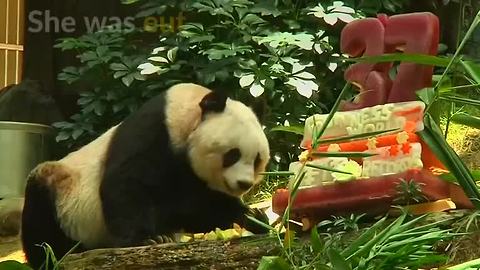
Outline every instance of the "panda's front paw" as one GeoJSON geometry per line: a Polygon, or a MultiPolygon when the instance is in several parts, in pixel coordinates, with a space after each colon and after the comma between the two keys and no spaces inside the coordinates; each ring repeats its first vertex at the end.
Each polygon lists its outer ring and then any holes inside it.
{"type": "MultiPolygon", "coordinates": [[[[244,228],[251,232],[255,234],[265,234],[269,232],[269,230],[255,222],[252,221],[245,216],[244,220],[244,228]]],[[[256,208],[249,208],[246,214],[247,215],[252,217],[263,223],[268,224],[269,224],[269,220],[268,217],[264,211],[260,209],[256,208]]]]}
{"type": "Polygon", "coordinates": [[[171,235],[160,235],[144,240],[143,243],[145,245],[154,245],[170,243],[174,243],[175,241],[173,236],[171,235]]]}

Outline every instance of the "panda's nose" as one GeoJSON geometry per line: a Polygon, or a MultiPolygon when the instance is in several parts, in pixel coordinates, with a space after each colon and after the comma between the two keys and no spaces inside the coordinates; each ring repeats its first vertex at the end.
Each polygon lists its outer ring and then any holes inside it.
{"type": "Polygon", "coordinates": [[[246,190],[250,189],[253,185],[253,183],[249,181],[242,180],[238,180],[237,183],[238,188],[242,190],[246,190]]]}

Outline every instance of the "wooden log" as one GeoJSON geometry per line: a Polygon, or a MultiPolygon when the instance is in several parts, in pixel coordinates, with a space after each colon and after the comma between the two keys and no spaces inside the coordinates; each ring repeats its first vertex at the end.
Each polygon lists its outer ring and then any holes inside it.
{"type": "Polygon", "coordinates": [[[60,269],[74,270],[79,269],[87,270],[92,269],[114,270],[123,269],[160,269],[171,270],[175,269],[182,270],[188,269],[192,270],[203,269],[239,269],[252,270],[257,269],[260,261],[263,256],[274,256],[280,254],[281,248],[277,238],[268,236],[260,236],[255,236],[222,241],[203,241],[184,243],[174,243],[128,248],[102,249],[91,250],[81,253],[68,255],[60,265],[60,269]]]}

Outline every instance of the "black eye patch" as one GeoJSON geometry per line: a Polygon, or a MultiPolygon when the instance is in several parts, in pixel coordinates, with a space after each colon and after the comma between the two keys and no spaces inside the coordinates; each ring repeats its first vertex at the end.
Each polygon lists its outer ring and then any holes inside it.
{"type": "Polygon", "coordinates": [[[258,153],[254,162],[254,167],[257,168],[258,168],[258,165],[259,167],[261,161],[260,154],[258,153]]]}
{"type": "Polygon", "coordinates": [[[240,150],[237,148],[233,148],[223,155],[223,167],[225,168],[229,167],[233,165],[240,159],[241,155],[240,150]]]}

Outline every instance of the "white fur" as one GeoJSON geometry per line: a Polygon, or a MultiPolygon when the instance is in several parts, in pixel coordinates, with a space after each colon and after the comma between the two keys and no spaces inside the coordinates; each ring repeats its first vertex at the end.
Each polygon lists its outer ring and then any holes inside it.
{"type": "Polygon", "coordinates": [[[99,189],[108,146],[117,127],[115,126],[89,144],[63,158],[59,162],[73,171],[79,173],[80,177],[72,179],[73,183],[69,188],[69,192],[59,194],[57,198],[57,214],[62,228],[68,236],[77,241],[81,241],[86,247],[91,248],[108,243],[110,241],[108,232],[106,228],[101,203],[99,189]]]}
{"type": "MultiPolygon", "coordinates": [[[[175,138],[172,142],[173,149],[177,150],[189,146],[188,153],[192,167],[199,177],[208,183],[211,188],[235,196],[240,196],[246,191],[238,189],[237,180],[248,181],[255,185],[262,179],[259,174],[264,170],[270,156],[268,142],[260,124],[252,110],[240,102],[228,99],[224,113],[210,114],[204,121],[200,121],[201,113],[199,102],[210,90],[194,84],[180,84],[171,88],[167,94],[166,123],[171,136],[175,138]],[[241,152],[241,160],[227,169],[222,168],[223,154],[233,148],[239,148],[241,152]],[[262,162],[258,168],[254,168],[254,161],[259,152],[262,162]]],[[[58,218],[61,223],[61,227],[69,237],[77,241],[81,241],[88,249],[110,244],[111,239],[105,224],[99,190],[108,146],[117,127],[115,126],[89,144],[57,162],[71,172],[70,182],[61,187],[56,185],[56,189],[62,189],[58,194],[56,205],[58,218]]]]}
{"type": "Polygon", "coordinates": [[[189,154],[192,166],[196,173],[213,189],[235,196],[241,196],[245,191],[238,188],[237,181],[246,181],[254,185],[261,181],[260,172],[264,171],[270,155],[268,141],[259,122],[252,110],[242,103],[234,100],[228,99],[224,113],[215,113],[208,115],[204,121],[189,135],[188,142],[190,147],[189,154]],[[233,148],[239,148],[241,152],[241,160],[227,169],[222,169],[223,154],[233,148]],[[259,152],[262,161],[258,169],[254,168],[254,161],[259,152]]]}

